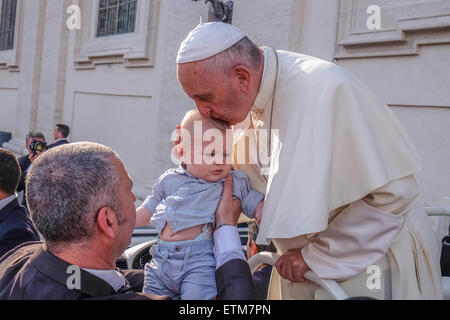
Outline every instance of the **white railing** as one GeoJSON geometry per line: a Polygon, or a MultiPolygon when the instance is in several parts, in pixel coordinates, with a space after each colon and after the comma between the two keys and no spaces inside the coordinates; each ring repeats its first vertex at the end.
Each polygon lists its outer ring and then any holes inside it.
{"type": "MultiPolygon", "coordinates": [[[[303,275],[306,279],[316,284],[326,290],[334,299],[339,300],[345,300],[349,298],[349,297],[337,282],[333,280],[327,280],[319,278],[313,271],[308,271],[303,275]]],[[[274,266],[279,257],[277,254],[269,252],[261,252],[251,257],[248,261],[252,275],[260,265],[265,264],[274,266]]]]}

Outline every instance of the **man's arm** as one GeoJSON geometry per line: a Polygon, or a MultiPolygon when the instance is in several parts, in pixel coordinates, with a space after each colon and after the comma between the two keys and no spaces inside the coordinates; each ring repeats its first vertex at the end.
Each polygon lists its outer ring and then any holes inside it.
{"type": "Polygon", "coordinates": [[[216,228],[214,234],[214,238],[215,246],[214,251],[217,263],[216,279],[219,299],[224,300],[254,300],[257,298],[256,291],[251,273],[250,268],[246,261],[242,248],[237,228],[237,224],[241,211],[241,203],[239,199],[234,200],[232,195],[233,191],[233,180],[229,175],[224,183],[224,189],[222,197],[216,212],[216,228]]]}

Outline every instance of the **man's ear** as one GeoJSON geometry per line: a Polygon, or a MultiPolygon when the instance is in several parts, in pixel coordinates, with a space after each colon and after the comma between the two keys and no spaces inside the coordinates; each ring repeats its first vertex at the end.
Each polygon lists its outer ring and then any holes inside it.
{"type": "Polygon", "coordinates": [[[101,208],[97,217],[97,224],[100,231],[102,233],[108,237],[110,238],[114,238],[118,225],[117,216],[115,212],[109,207],[104,207],[102,208],[101,208]]]}
{"type": "Polygon", "coordinates": [[[242,65],[241,65],[234,67],[231,73],[231,78],[234,84],[239,88],[242,93],[247,93],[250,88],[251,73],[250,69],[242,65]]]}

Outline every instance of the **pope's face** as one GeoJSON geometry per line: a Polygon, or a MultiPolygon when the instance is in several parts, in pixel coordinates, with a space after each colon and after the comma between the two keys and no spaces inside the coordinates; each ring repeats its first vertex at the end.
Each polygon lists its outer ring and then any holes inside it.
{"type": "Polygon", "coordinates": [[[227,122],[231,125],[235,125],[245,120],[253,103],[249,101],[248,95],[242,93],[236,85],[236,83],[231,76],[207,74],[201,67],[201,63],[195,62],[178,65],[178,78],[181,85],[186,94],[194,101],[201,115],[206,118],[210,117],[222,120],[227,122]]]}

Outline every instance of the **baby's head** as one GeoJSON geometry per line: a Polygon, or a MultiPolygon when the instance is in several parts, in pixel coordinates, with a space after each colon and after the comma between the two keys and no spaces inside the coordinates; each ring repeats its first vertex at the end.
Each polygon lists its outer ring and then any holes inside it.
{"type": "Polygon", "coordinates": [[[223,121],[211,118],[203,118],[196,108],[195,110],[188,111],[182,122],[180,131],[181,141],[179,149],[180,158],[189,173],[197,177],[210,182],[216,182],[226,177],[230,172],[232,168],[233,135],[231,129],[227,123],[223,121]]]}

